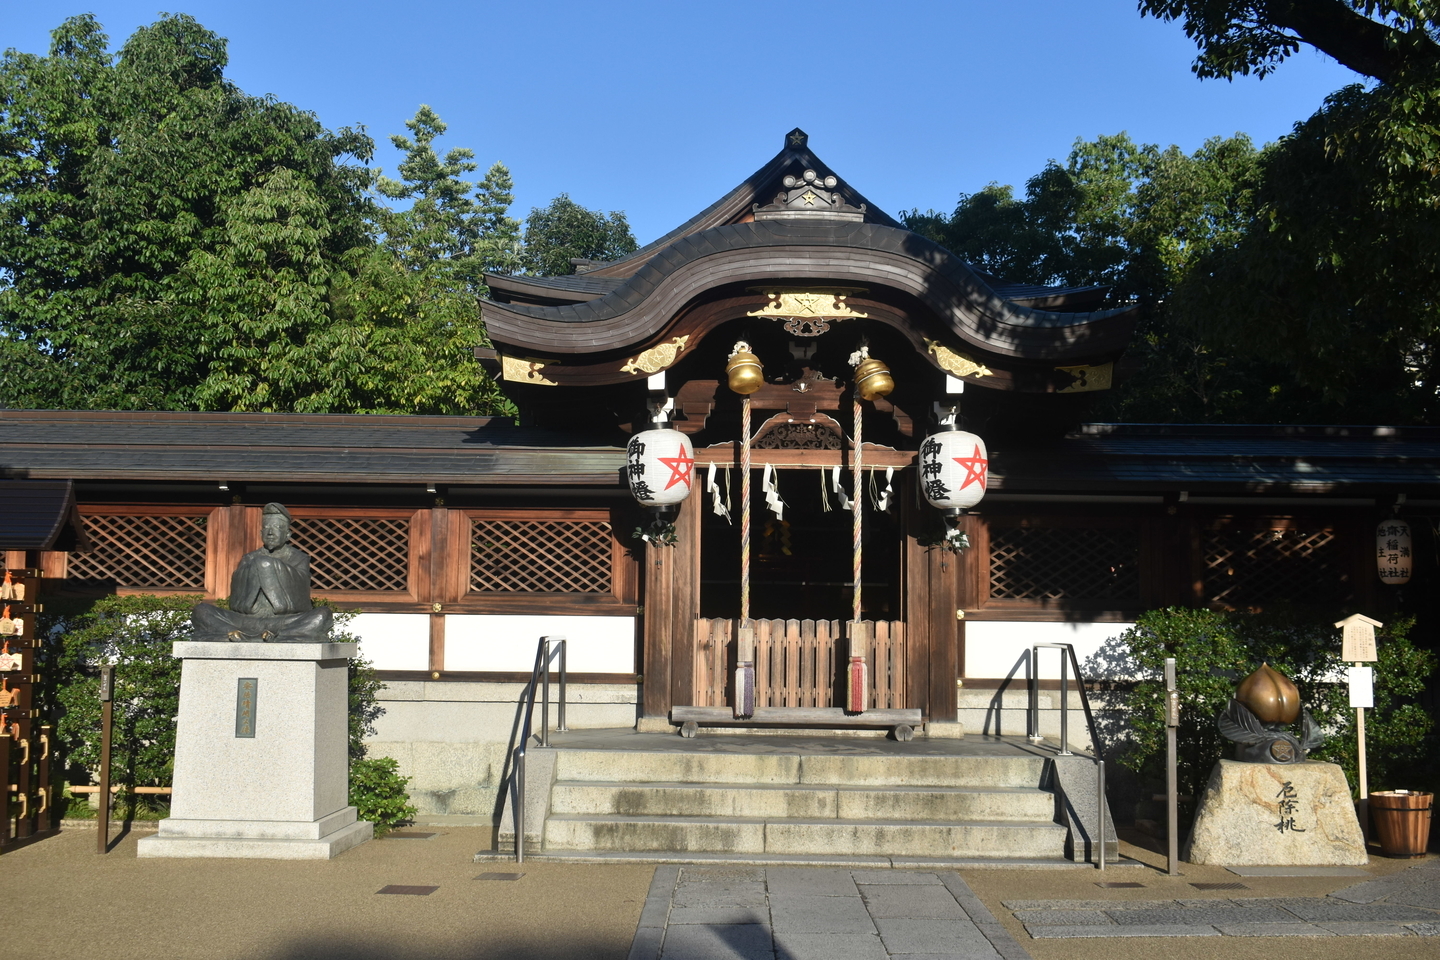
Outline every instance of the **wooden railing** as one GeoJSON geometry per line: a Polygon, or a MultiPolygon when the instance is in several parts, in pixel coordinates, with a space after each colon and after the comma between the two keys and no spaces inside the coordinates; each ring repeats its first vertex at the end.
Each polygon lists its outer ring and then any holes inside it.
{"type": "MultiPolygon", "coordinates": [[[[848,646],[844,620],[754,620],[756,635],[756,705],[766,707],[832,707],[845,705],[844,688],[848,646]]],[[[696,621],[694,706],[730,706],[736,641],[735,619],[700,619],[696,621]]],[[[896,709],[905,707],[905,658],[904,623],[900,621],[870,621],[872,638],[867,655],[870,690],[869,709],[896,709]]]]}

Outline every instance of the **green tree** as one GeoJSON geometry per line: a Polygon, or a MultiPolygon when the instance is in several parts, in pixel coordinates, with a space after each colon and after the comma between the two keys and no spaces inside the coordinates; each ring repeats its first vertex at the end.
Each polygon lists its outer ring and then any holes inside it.
{"type": "MultiPolygon", "coordinates": [[[[115,56],[93,16],[72,17],[54,31],[48,57],[8,50],[0,60],[0,366],[0,405],[27,407],[421,413],[491,413],[508,409],[504,398],[473,361],[470,349],[483,341],[473,287],[441,270],[390,268],[400,253],[375,244],[376,221],[386,215],[370,197],[372,140],[360,130],[327,131],[309,112],[271,98],[249,97],[224,78],[226,42],[187,16],[175,14],[137,31],[115,56]]],[[[508,175],[493,169],[473,221],[504,226],[508,175]]],[[[431,222],[412,217],[419,238],[407,248],[418,258],[444,247],[431,222]]],[[[445,242],[464,246],[467,234],[445,242]]]]}
{"type": "Polygon", "coordinates": [[[639,249],[622,210],[607,214],[580,206],[563,193],[543,208],[533,208],[525,224],[524,247],[521,261],[526,272],[542,276],[568,275],[575,272],[571,259],[607,261],[620,259],[639,249]]]}
{"type": "Polygon", "coordinates": [[[1136,373],[1098,406],[1097,416],[1146,421],[1213,421],[1254,419],[1257,408],[1266,407],[1267,419],[1287,419],[1275,400],[1275,383],[1289,383],[1280,365],[1238,363],[1217,353],[1194,322],[1181,322],[1170,307],[1175,289],[1211,251],[1236,245],[1251,217],[1261,154],[1245,135],[1211,138],[1190,155],[1178,148],[1136,143],[1123,133],[1076,143],[1064,165],[1053,161],[1027,182],[1024,198],[1015,198],[1011,189],[993,184],[980,193],[963,196],[952,215],[911,211],[902,216],[907,224],[988,273],[1009,281],[1053,285],[1110,286],[1110,305],[1138,304],[1142,320],[1130,353],[1136,373]]]}
{"type": "Polygon", "coordinates": [[[410,202],[408,209],[385,212],[380,219],[386,243],[409,269],[446,274],[451,281],[477,293],[484,291],[483,272],[513,272],[518,266],[520,223],[507,215],[513,199],[513,184],[508,170],[501,162],[491,166],[480,185],[459,178],[478,169],[469,148],[453,148],[441,159],[432,144],[448,127],[426,104],[406,124],[412,136],[393,135],[390,142],[407,155],[398,168],[401,180],[380,176],[375,180],[378,191],[387,199],[410,202]]]}
{"type": "Polygon", "coordinates": [[[1181,22],[1200,49],[1193,69],[1202,78],[1269,73],[1305,43],[1378,82],[1346,87],[1327,99],[1322,109],[1271,148],[1262,160],[1252,213],[1238,242],[1214,251],[1177,286],[1172,310],[1183,321],[1202,326],[1209,345],[1243,363],[1287,366],[1314,419],[1360,422],[1429,423],[1440,410],[1440,360],[1434,352],[1440,332],[1440,189],[1440,19],[1430,3],[1367,0],[1141,0],[1141,12],[1181,22]]]}

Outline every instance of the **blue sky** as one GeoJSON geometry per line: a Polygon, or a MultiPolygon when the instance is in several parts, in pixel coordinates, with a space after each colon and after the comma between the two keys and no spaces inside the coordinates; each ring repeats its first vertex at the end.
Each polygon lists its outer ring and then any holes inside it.
{"type": "MultiPolygon", "coordinates": [[[[450,125],[439,146],[470,146],[483,166],[500,159],[513,170],[519,216],[563,191],[588,207],[625,210],[642,244],[691,216],[773,156],[789,128],[802,126],[817,154],[876,203],[892,213],[911,207],[951,209],[959,195],[994,181],[1020,186],[1050,158],[1063,159],[1074,140],[1125,130],[1138,140],[1195,149],[1208,136],[1246,132],[1258,142],[1270,142],[1317,108],[1325,95],[1358,76],[1306,49],[1267,80],[1200,81],[1189,72],[1195,50],[1179,25],[1139,17],[1134,0],[957,0],[949,2],[711,3],[539,0],[506,3],[421,0],[405,3],[248,0],[165,0],[231,41],[228,76],[249,93],[273,95],[315,112],[328,127],[362,123],[383,143],[376,162],[392,170],[398,156],[382,141],[426,102],[450,125]]],[[[44,52],[50,30],[68,15],[93,11],[118,47],[136,27],[157,19],[157,3],[122,0],[0,0],[0,46],[44,52]]]]}

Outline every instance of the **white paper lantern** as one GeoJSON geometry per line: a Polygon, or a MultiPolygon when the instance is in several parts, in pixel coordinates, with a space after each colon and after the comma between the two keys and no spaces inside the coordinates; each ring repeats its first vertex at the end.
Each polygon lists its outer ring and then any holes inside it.
{"type": "Polygon", "coordinates": [[[694,459],[692,443],[684,433],[670,429],[653,429],[634,435],[627,446],[627,475],[632,495],[640,503],[649,506],[661,506],[678,504],[690,494],[694,477],[694,459]]]}
{"type": "Polygon", "coordinates": [[[919,479],[921,490],[931,505],[943,510],[966,509],[978,503],[984,495],[988,482],[988,454],[983,440],[974,434],[958,429],[930,435],[920,446],[919,479]]]}
{"type": "Polygon", "coordinates": [[[1407,583],[1411,577],[1413,562],[1411,530],[1407,521],[1392,519],[1380,523],[1376,529],[1377,571],[1382,582],[1389,585],[1398,585],[1407,583]]]}

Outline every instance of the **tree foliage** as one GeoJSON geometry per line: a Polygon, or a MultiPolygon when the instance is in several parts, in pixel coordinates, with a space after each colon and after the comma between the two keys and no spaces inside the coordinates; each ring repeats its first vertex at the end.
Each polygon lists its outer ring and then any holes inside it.
{"type": "Polygon", "coordinates": [[[952,214],[904,212],[905,223],[993,276],[1007,281],[1051,285],[1111,287],[1109,305],[1138,304],[1141,320],[1131,352],[1133,374],[1096,414],[1115,419],[1158,421],[1288,420],[1313,412],[1309,398],[1282,364],[1239,358],[1215,349],[1198,320],[1178,320],[1173,307],[1174,292],[1208,256],[1235,247],[1253,219],[1262,154],[1245,135],[1211,138],[1189,155],[1176,146],[1138,144],[1124,133],[1076,143],[1065,163],[1051,162],[1026,184],[1024,197],[1016,197],[1010,187],[993,184],[977,194],[963,195],[952,214]]]}
{"type": "Polygon", "coordinates": [[[1440,8],[1424,0],[1187,0],[1139,0],[1141,14],[1182,21],[1187,35],[1195,40],[1201,52],[1192,66],[1198,77],[1231,79],[1237,75],[1267,75],[1306,43],[1355,71],[1386,83],[1395,83],[1416,67],[1431,68],[1440,64],[1440,46],[1435,42],[1440,29],[1440,8]]]}
{"type": "Polygon", "coordinates": [[[518,229],[507,215],[509,174],[497,164],[474,201],[456,195],[448,165],[424,166],[424,151],[444,124],[426,110],[410,164],[386,188],[413,201],[409,211],[393,215],[370,194],[372,141],[361,129],[326,130],[312,114],[279,100],[249,96],[225,79],[226,42],[186,15],[170,15],[138,31],[114,55],[98,22],[89,15],[72,18],[55,30],[47,57],[8,50],[0,61],[0,360],[8,374],[0,384],[0,405],[40,407],[351,412],[484,413],[507,409],[505,400],[474,362],[469,350],[484,341],[476,300],[479,263],[499,262],[518,229]],[[377,221],[387,228],[385,246],[376,245],[377,221]]]}
{"type": "Polygon", "coordinates": [[[1141,0],[1141,12],[1180,21],[1201,50],[1193,68],[1201,78],[1270,73],[1303,42],[1378,82],[1369,86],[1351,85],[1331,95],[1319,111],[1264,153],[1250,216],[1237,243],[1214,249],[1176,287],[1173,313],[1178,323],[1200,327],[1210,348],[1249,363],[1283,364],[1306,397],[1311,414],[1343,422],[1429,423],[1440,410],[1440,259],[1440,192],[1436,186],[1440,171],[1440,8],[1413,0],[1141,0]]]}
{"type": "Polygon", "coordinates": [[[563,193],[543,208],[533,208],[526,222],[522,263],[527,273],[543,276],[567,275],[576,272],[571,259],[608,261],[620,259],[634,252],[638,247],[623,211],[613,211],[608,214],[580,206],[563,193]]]}

